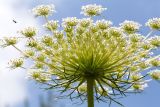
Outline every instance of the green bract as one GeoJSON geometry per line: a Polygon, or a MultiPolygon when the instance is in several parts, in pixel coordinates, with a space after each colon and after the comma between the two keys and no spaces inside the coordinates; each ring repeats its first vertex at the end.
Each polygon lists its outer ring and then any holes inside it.
{"type": "MultiPolygon", "coordinates": [[[[50,15],[50,6],[41,6],[34,10],[38,16],[43,16],[47,22],[45,26],[52,34],[46,34],[41,37],[35,36],[34,30],[25,31],[21,32],[26,38],[26,44],[23,46],[26,46],[26,50],[19,49],[16,45],[17,42],[13,38],[8,39],[4,39],[4,45],[9,46],[11,45],[19,51],[20,51],[24,59],[31,59],[34,63],[29,72],[29,77],[44,85],[48,86],[47,89],[59,89],[62,93],[67,91],[68,95],[71,99],[76,98],[80,98],[82,101],[87,100],[88,102],[88,107],[94,107],[94,100],[102,101],[106,102],[107,101],[112,102],[112,101],[121,105],[122,104],[115,100],[118,96],[125,96],[125,94],[139,92],[143,91],[146,86],[147,88],[147,80],[143,77],[146,77],[149,73],[153,79],[159,80],[160,77],[159,72],[146,73],[145,71],[151,68],[159,67],[160,63],[159,59],[160,55],[154,54],[154,53],[160,46],[160,39],[158,36],[154,37],[150,37],[151,33],[146,36],[137,33],[139,30],[140,25],[136,22],[132,21],[125,21],[121,23],[119,27],[112,26],[112,22],[104,19],[94,21],[90,18],[79,19],[75,17],[68,17],[62,20],[62,26],[59,25],[57,20],[48,21],[46,16],[50,15]]],[[[101,6],[93,5],[82,6],[82,13],[87,16],[96,16],[106,9],[101,6]]],[[[18,67],[22,66],[21,60],[20,60],[10,62],[13,63],[11,67],[18,67]]],[[[149,22],[150,27],[152,22],[152,21],[149,22]]]]}

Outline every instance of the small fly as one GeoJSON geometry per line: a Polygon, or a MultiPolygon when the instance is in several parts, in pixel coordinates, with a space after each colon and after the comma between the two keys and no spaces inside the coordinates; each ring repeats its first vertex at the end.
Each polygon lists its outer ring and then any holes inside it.
{"type": "Polygon", "coordinates": [[[15,20],[11,20],[15,23],[17,23],[17,21],[15,20]]]}

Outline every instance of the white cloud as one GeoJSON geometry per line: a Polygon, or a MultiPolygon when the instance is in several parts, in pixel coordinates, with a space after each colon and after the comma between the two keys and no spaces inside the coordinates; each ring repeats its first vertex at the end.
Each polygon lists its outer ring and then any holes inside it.
{"type": "Polygon", "coordinates": [[[14,72],[8,71],[1,71],[0,74],[0,107],[4,107],[2,106],[9,104],[9,105],[13,105],[20,101],[24,101],[23,100],[26,96],[26,91],[24,83],[25,85],[25,83],[23,79],[21,78],[24,76],[23,73],[14,72]]]}
{"type": "MultiPolygon", "coordinates": [[[[8,69],[4,68],[7,66],[7,62],[8,62],[10,58],[15,57],[19,54],[16,52],[11,48],[7,48],[5,49],[0,49],[0,107],[5,107],[3,106],[7,104],[13,105],[19,102],[24,100],[27,93],[26,94],[26,89],[24,75],[23,71],[8,71],[8,69]]],[[[12,36],[16,35],[16,31],[25,26],[30,25],[35,25],[36,27],[37,23],[35,21],[35,20],[29,12],[27,8],[26,2],[21,2],[25,0],[0,0],[0,38],[2,38],[4,36],[12,36]],[[11,20],[15,20],[19,23],[15,23],[11,20]],[[14,7],[18,6],[17,7],[17,8],[14,7]]]]}

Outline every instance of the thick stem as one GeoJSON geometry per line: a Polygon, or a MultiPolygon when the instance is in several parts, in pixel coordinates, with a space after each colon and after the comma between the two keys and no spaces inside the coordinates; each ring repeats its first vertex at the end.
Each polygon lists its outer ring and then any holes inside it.
{"type": "Polygon", "coordinates": [[[94,80],[90,78],[88,79],[87,80],[87,96],[88,100],[87,98],[88,102],[88,107],[94,107],[94,93],[93,89],[94,85],[94,80]]]}

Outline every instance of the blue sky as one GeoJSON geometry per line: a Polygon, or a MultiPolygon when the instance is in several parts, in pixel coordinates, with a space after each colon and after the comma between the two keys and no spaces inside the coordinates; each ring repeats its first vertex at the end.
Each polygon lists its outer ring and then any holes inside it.
{"type": "MultiPolygon", "coordinates": [[[[0,35],[11,35],[15,34],[16,30],[26,25],[33,25],[38,26],[44,22],[40,17],[36,21],[34,18],[28,11],[28,9],[32,9],[35,6],[39,4],[55,4],[57,13],[55,13],[53,17],[52,15],[51,19],[56,19],[60,20],[66,17],[75,16],[79,18],[84,17],[80,13],[80,9],[82,5],[91,4],[95,3],[102,5],[108,9],[103,15],[109,20],[113,20],[114,25],[117,25],[125,20],[133,20],[138,22],[144,25],[146,21],[150,18],[155,17],[160,17],[160,0],[0,0],[0,35]],[[13,19],[17,20],[18,24],[13,24],[12,21],[13,19]]],[[[26,97],[29,98],[32,103],[32,107],[38,107],[38,98],[39,94],[45,94],[46,92],[40,89],[38,85],[37,85],[32,81],[28,81],[25,79],[25,75],[24,71],[18,71],[13,72],[9,71],[3,67],[10,58],[18,55],[19,54],[10,49],[4,51],[0,50],[0,57],[0,95],[0,103],[4,103],[0,107],[4,107],[5,103],[10,103],[10,107],[22,107],[23,101],[26,97]],[[11,56],[10,52],[14,53],[11,56]]],[[[134,95],[134,94],[119,100],[127,107],[157,107],[160,103],[159,101],[160,97],[160,83],[154,81],[149,82],[149,86],[143,93],[134,95]]],[[[67,106],[73,107],[77,107],[79,105],[74,105],[71,101],[67,100],[61,100],[57,102],[57,107],[59,107],[58,105],[69,107],[67,106]]],[[[105,103],[96,103],[96,107],[106,107],[109,105],[105,103]]],[[[149,29],[145,28],[140,31],[145,35],[149,29]]],[[[86,103],[79,106],[80,107],[86,107],[86,103]]],[[[113,103],[112,107],[120,107],[113,103]]]]}

